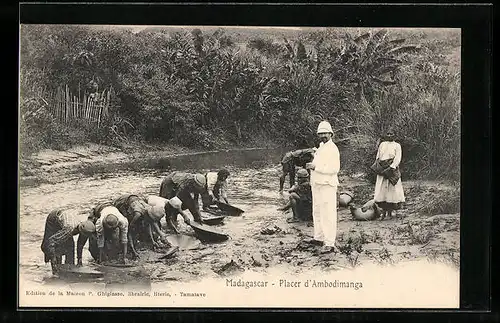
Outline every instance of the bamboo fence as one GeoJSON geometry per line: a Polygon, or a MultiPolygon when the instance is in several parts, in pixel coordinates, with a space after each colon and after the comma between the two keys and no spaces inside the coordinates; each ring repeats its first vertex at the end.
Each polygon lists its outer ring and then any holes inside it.
{"type": "Polygon", "coordinates": [[[68,86],[58,88],[53,94],[53,103],[51,106],[51,113],[60,123],[70,123],[76,120],[82,121],[88,124],[96,124],[99,129],[101,123],[109,114],[109,109],[110,99],[112,88],[106,89],[101,92],[90,93],[84,92],[82,96],[80,89],[79,88],[77,94],[71,93],[68,86]]]}

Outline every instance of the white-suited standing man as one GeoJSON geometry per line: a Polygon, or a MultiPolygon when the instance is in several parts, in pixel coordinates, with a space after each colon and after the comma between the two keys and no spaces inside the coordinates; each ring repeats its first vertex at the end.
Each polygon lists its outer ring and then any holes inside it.
{"type": "Polygon", "coordinates": [[[313,209],[314,237],[309,242],[323,246],[321,252],[326,253],[336,250],[335,244],[337,232],[337,188],[339,183],[338,178],[338,173],[340,169],[340,154],[338,148],[333,141],[333,131],[329,121],[322,121],[318,126],[317,133],[321,141],[320,145],[315,154],[313,162],[306,164],[306,168],[311,170],[310,182],[312,191],[313,209]]]}

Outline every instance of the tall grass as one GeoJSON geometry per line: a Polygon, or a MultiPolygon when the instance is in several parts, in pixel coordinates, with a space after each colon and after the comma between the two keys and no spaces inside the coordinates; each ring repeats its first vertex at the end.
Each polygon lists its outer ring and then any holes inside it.
{"type": "Polygon", "coordinates": [[[363,126],[357,128],[358,134],[352,145],[360,160],[367,160],[364,164],[365,170],[375,159],[377,141],[384,130],[391,126],[395,129],[396,139],[401,145],[403,150],[401,166],[404,179],[428,178],[437,179],[449,179],[458,180],[460,172],[460,76],[430,63],[407,67],[400,76],[400,83],[396,86],[376,94],[371,104],[365,100],[359,105],[356,123],[363,126]]]}
{"type": "Polygon", "coordinates": [[[366,35],[366,30],[324,30],[285,40],[276,36],[267,39],[261,38],[233,39],[222,31],[165,32],[152,30],[137,34],[121,31],[106,31],[70,26],[34,26],[21,28],[21,111],[25,117],[21,120],[22,142],[32,152],[44,147],[54,147],[66,134],[64,128],[46,112],[28,119],[29,111],[43,111],[51,104],[44,93],[66,84],[71,88],[80,84],[95,84],[101,89],[112,86],[116,94],[111,98],[110,115],[101,131],[75,124],[72,132],[80,137],[78,141],[118,142],[125,140],[140,140],[208,149],[268,141],[300,147],[316,145],[315,127],[320,120],[328,119],[336,131],[334,139],[351,153],[343,165],[344,169],[366,171],[374,159],[380,135],[388,125],[394,125],[403,149],[402,169],[404,178],[458,178],[460,154],[460,78],[438,57],[442,53],[448,53],[455,42],[433,41],[417,33],[412,41],[421,43],[425,50],[416,45],[400,46],[401,42],[388,31],[378,30],[366,35]],[[57,139],[56,132],[64,135],[57,139]]]}

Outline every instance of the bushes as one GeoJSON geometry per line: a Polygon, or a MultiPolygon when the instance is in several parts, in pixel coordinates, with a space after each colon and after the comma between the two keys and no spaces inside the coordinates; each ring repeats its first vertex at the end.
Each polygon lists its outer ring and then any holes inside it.
{"type": "Polygon", "coordinates": [[[412,178],[431,178],[438,179],[447,178],[458,180],[460,168],[460,86],[458,77],[443,69],[431,68],[433,63],[426,63],[407,70],[403,76],[399,86],[379,97],[377,103],[386,108],[386,113],[381,115],[383,119],[387,120],[396,127],[396,134],[403,148],[403,156],[402,165],[407,179],[412,178]]]}
{"type": "Polygon", "coordinates": [[[380,134],[390,124],[395,125],[403,148],[403,177],[458,177],[459,145],[459,80],[440,58],[441,52],[448,53],[455,44],[416,35],[412,40],[425,45],[426,50],[417,50],[418,46],[402,46],[401,34],[397,40],[384,30],[369,34],[341,36],[340,31],[321,31],[295,39],[253,37],[236,41],[221,30],[209,35],[200,30],[172,33],[149,31],[136,34],[123,31],[104,31],[72,26],[23,26],[21,33],[22,74],[26,76],[21,85],[22,98],[21,109],[24,114],[51,105],[45,94],[49,89],[68,84],[73,89],[90,84],[102,88],[112,86],[116,94],[110,111],[111,117],[98,129],[75,123],[71,127],[59,125],[47,114],[22,120],[22,137],[24,148],[30,152],[45,147],[58,147],[87,140],[116,144],[124,140],[143,140],[148,142],[169,143],[206,149],[248,144],[257,140],[278,142],[302,147],[316,145],[315,127],[320,120],[328,119],[336,131],[335,137],[349,150],[349,157],[343,160],[343,169],[365,172],[374,159],[380,134]]]}

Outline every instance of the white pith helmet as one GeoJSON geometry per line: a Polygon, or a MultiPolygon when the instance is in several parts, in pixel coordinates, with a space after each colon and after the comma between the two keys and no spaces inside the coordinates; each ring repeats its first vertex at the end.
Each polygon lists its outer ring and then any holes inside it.
{"type": "Polygon", "coordinates": [[[331,126],[329,122],[327,121],[321,121],[318,126],[317,130],[317,134],[322,133],[329,133],[333,134],[333,131],[331,126]]]}

